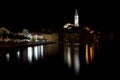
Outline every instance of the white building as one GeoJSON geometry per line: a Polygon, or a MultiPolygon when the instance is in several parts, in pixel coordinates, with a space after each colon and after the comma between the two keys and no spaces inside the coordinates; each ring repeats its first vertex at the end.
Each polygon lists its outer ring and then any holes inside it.
{"type": "Polygon", "coordinates": [[[76,8],[74,18],[74,25],[75,27],[79,27],[79,16],[76,8]]]}

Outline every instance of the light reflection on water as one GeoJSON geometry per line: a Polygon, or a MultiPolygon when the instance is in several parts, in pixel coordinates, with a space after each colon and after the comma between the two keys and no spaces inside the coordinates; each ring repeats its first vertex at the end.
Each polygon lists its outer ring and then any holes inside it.
{"type": "Polygon", "coordinates": [[[33,50],[32,52],[32,47],[28,47],[27,50],[27,60],[30,62],[32,62],[32,58],[33,52],[32,54],[33,50]]]}
{"type": "Polygon", "coordinates": [[[85,50],[85,56],[86,64],[90,64],[88,63],[93,62],[94,58],[94,45],[92,43],[92,46],[90,46],[87,44],[86,43],[85,50]]]}
{"type": "Polygon", "coordinates": [[[17,53],[17,57],[19,60],[20,56],[20,51],[18,51],[17,53]]]}
{"type": "Polygon", "coordinates": [[[75,73],[78,74],[79,74],[80,70],[80,65],[79,52],[79,45],[71,45],[73,46],[69,45],[65,45],[64,48],[64,59],[70,69],[73,65],[75,73]]]}
{"type": "Polygon", "coordinates": [[[3,58],[4,59],[4,54],[6,59],[5,60],[12,62],[14,62],[14,61],[17,62],[18,61],[22,63],[23,62],[24,63],[28,62],[29,63],[39,62],[38,61],[42,60],[47,57],[55,55],[58,53],[58,44],[50,44],[46,45],[42,45],[34,46],[24,47],[20,49],[14,49],[16,50],[12,49],[11,49],[7,51],[1,51],[0,53],[1,53],[0,57],[1,56],[0,60],[1,59],[3,58]],[[13,61],[11,61],[12,59],[13,61]]]}
{"type": "Polygon", "coordinates": [[[42,44],[40,47],[40,52],[42,60],[43,58],[44,53],[43,55],[44,52],[44,49],[42,44]]]}
{"type": "Polygon", "coordinates": [[[78,73],[79,75],[80,69],[80,65],[79,52],[79,47],[78,46],[73,49],[75,50],[74,57],[74,69],[77,75],[78,73]]]}
{"type": "Polygon", "coordinates": [[[7,52],[6,57],[7,61],[11,60],[10,59],[10,54],[8,53],[7,52]]]}
{"type": "Polygon", "coordinates": [[[26,62],[32,63],[33,61],[33,60],[37,61],[41,58],[42,60],[43,58],[44,51],[43,53],[44,49],[43,45],[39,45],[39,46],[28,47],[23,49],[24,50],[13,51],[9,53],[5,53],[3,51],[3,54],[1,52],[1,59],[3,58],[4,60],[4,56],[2,56],[3,55],[5,54],[5,57],[8,62],[11,61],[12,63],[11,59],[13,60],[17,58],[17,60],[20,60],[21,59],[26,62]],[[11,58],[11,57],[12,57],[13,58],[11,58]]]}
{"type": "MultiPolygon", "coordinates": [[[[80,45],[71,44],[67,45],[65,43],[64,50],[64,60],[70,69],[71,67],[72,69],[72,65],[76,74],[79,74],[80,70],[80,65],[81,65],[80,61],[80,57],[81,51],[80,53],[79,49],[80,51],[79,46],[82,46],[80,45]]],[[[84,57],[85,61],[86,65],[87,65],[93,62],[94,58],[94,45],[92,44],[93,45],[87,44],[85,44],[85,48],[82,49],[86,49],[85,50],[84,54],[85,52],[84,56],[85,54],[85,59],[84,57]]]]}
{"type": "Polygon", "coordinates": [[[85,53],[86,64],[89,64],[89,55],[88,48],[89,50],[88,45],[88,44],[86,44],[85,53]]]}
{"type": "Polygon", "coordinates": [[[72,64],[71,54],[71,51],[70,46],[66,46],[68,47],[65,47],[64,54],[65,52],[64,57],[65,61],[70,69],[71,66],[72,64]]]}
{"type": "Polygon", "coordinates": [[[37,61],[38,60],[38,56],[37,47],[36,45],[34,48],[34,57],[37,61]]]}
{"type": "Polygon", "coordinates": [[[94,59],[94,46],[93,44],[90,48],[90,59],[92,63],[94,59]]]}
{"type": "MultiPolygon", "coordinates": [[[[84,56],[83,54],[84,60],[81,59],[81,54],[80,56],[81,52],[80,49],[81,44],[66,44],[68,45],[64,45],[64,50],[62,47],[63,51],[63,53],[61,50],[60,54],[62,54],[62,57],[64,57],[64,61],[70,70],[74,70],[75,74],[79,75],[81,70],[83,70],[80,68],[84,68],[82,66],[82,62],[83,60],[86,64],[87,65],[94,61],[94,45],[92,44],[84,44],[83,50],[84,52],[84,56]]],[[[15,51],[9,52],[11,53],[7,52],[5,53],[5,57],[8,62],[13,62],[10,60],[14,60],[14,57],[18,58],[16,59],[18,60],[22,63],[25,62],[30,63],[30,64],[35,62],[35,63],[37,62],[38,64],[40,60],[41,61],[42,60],[43,62],[46,58],[45,56],[51,55],[52,57],[54,53],[58,54],[59,53],[58,50],[58,45],[50,46],[52,45],[40,45],[38,46],[32,46],[21,49],[19,49],[15,51]],[[21,62],[22,60],[23,62],[21,62]]],[[[60,58],[61,62],[63,58],[62,58],[60,58]]]]}
{"type": "MultiPolygon", "coordinates": [[[[31,64],[33,60],[38,61],[40,57],[41,58],[43,59],[43,52],[44,50],[43,45],[39,45],[41,46],[28,47],[27,50],[27,55],[23,55],[27,57],[27,62],[28,60],[31,64]]],[[[25,53],[24,52],[24,54],[25,54],[25,53]]]]}

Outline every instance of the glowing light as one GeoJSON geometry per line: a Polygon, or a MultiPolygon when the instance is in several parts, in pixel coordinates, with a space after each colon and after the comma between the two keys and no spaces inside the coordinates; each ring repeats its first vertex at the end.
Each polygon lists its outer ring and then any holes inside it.
{"type": "Polygon", "coordinates": [[[76,8],[74,19],[74,23],[75,27],[78,27],[79,25],[79,18],[78,13],[76,8]]]}
{"type": "Polygon", "coordinates": [[[37,46],[37,48],[38,58],[40,58],[40,46],[37,46]]]}
{"type": "Polygon", "coordinates": [[[70,26],[74,26],[72,25],[74,24],[68,23],[64,25],[64,28],[68,28],[70,26]]]}
{"type": "Polygon", "coordinates": [[[89,31],[90,31],[90,28],[89,27],[85,27],[86,30],[89,31]]]}
{"type": "Polygon", "coordinates": [[[10,54],[8,52],[6,55],[7,61],[11,60],[10,59],[10,54]]]}
{"type": "Polygon", "coordinates": [[[27,55],[29,63],[30,62],[32,62],[32,47],[28,47],[28,53],[27,54],[29,55],[27,55]]]}
{"type": "Polygon", "coordinates": [[[43,59],[43,53],[44,49],[43,51],[43,45],[40,46],[40,51],[42,59],[43,59]]]}
{"type": "Polygon", "coordinates": [[[38,35],[33,36],[35,37],[35,41],[38,41],[38,35]]]}
{"type": "Polygon", "coordinates": [[[94,56],[94,50],[93,46],[91,47],[90,48],[90,58],[91,62],[93,62],[94,56]]]}
{"type": "Polygon", "coordinates": [[[70,68],[72,63],[71,58],[71,51],[69,46],[68,48],[67,59],[68,65],[70,68]]]}
{"type": "Polygon", "coordinates": [[[64,59],[70,69],[72,63],[71,58],[71,51],[70,46],[65,46],[64,49],[64,59]]]}
{"type": "Polygon", "coordinates": [[[89,60],[88,49],[88,44],[86,44],[86,48],[85,55],[86,64],[89,64],[89,60]]]}
{"type": "Polygon", "coordinates": [[[91,34],[95,32],[93,30],[89,32],[91,33],[91,34]]]}
{"type": "Polygon", "coordinates": [[[79,47],[75,47],[74,60],[74,69],[77,75],[78,73],[79,75],[80,69],[80,65],[79,52],[79,47]]]}
{"type": "Polygon", "coordinates": [[[30,34],[28,34],[29,39],[32,35],[30,34]]]}
{"type": "Polygon", "coordinates": [[[20,58],[20,51],[17,52],[17,57],[20,58]]]}
{"type": "Polygon", "coordinates": [[[38,59],[38,57],[37,46],[34,46],[34,57],[37,61],[38,59]]]}
{"type": "Polygon", "coordinates": [[[41,39],[45,39],[44,38],[42,35],[38,37],[41,39]]]}

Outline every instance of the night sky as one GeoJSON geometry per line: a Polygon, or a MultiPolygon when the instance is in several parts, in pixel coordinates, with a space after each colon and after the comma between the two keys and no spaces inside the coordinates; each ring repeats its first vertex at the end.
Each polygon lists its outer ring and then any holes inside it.
{"type": "Polygon", "coordinates": [[[10,4],[4,3],[6,4],[1,5],[0,10],[0,27],[5,27],[10,30],[13,31],[22,31],[23,28],[25,28],[29,30],[30,31],[38,31],[43,28],[62,28],[65,23],[73,23],[74,19],[75,9],[78,9],[79,19],[80,25],[86,25],[90,26],[94,29],[101,31],[114,31],[118,30],[118,21],[115,20],[118,18],[118,8],[119,8],[117,4],[116,5],[112,2],[91,2],[70,2],[59,2],[55,1],[57,2],[52,3],[54,2],[19,2],[10,4]]]}

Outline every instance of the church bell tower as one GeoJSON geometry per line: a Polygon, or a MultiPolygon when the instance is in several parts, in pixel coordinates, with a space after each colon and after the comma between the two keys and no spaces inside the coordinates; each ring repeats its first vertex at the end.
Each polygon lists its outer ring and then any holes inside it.
{"type": "Polygon", "coordinates": [[[79,27],[79,18],[78,13],[76,8],[74,18],[74,25],[75,27],[79,27]]]}

